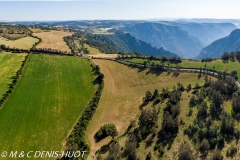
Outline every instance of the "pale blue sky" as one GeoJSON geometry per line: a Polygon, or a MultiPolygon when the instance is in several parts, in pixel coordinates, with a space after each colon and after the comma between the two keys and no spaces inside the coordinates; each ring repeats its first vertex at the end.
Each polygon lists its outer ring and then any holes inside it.
{"type": "Polygon", "coordinates": [[[72,20],[95,19],[138,19],[161,18],[217,18],[222,19],[227,18],[236,19],[240,19],[240,13],[239,9],[240,7],[240,0],[83,0],[67,1],[69,0],[61,1],[49,1],[45,0],[41,1],[25,1],[25,2],[17,0],[11,2],[7,1],[0,1],[1,8],[0,13],[0,20],[18,21],[35,20],[72,20]]]}

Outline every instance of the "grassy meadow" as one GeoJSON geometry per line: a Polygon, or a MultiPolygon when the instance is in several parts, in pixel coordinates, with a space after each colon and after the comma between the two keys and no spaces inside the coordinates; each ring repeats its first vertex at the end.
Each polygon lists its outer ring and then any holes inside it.
{"type": "Polygon", "coordinates": [[[114,33],[110,32],[107,31],[113,28],[98,28],[93,30],[93,34],[112,34],[114,33]]]}
{"type": "Polygon", "coordinates": [[[2,96],[8,89],[8,83],[9,85],[12,81],[12,79],[11,78],[16,75],[16,73],[19,69],[21,66],[22,62],[27,54],[23,53],[19,54],[6,52],[0,52],[0,66],[1,70],[0,75],[0,96],[2,96]]]}
{"type": "Polygon", "coordinates": [[[36,48],[48,48],[55,49],[63,51],[71,52],[70,48],[67,45],[65,41],[64,43],[63,37],[72,35],[72,33],[60,31],[49,31],[51,32],[46,32],[34,33],[33,35],[38,37],[42,39],[42,41],[38,46],[37,44],[36,48]]]}
{"type": "Polygon", "coordinates": [[[89,46],[91,45],[85,44],[84,45],[85,49],[86,48],[90,51],[89,55],[94,55],[101,54],[101,51],[100,53],[99,49],[89,46]]]}
{"type": "Polygon", "coordinates": [[[91,45],[85,44],[84,43],[84,47],[86,48],[91,52],[87,55],[95,57],[113,58],[116,58],[117,56],[117,54],[109,54],[101,53],[99,50],[99,49],[89,46],[91,45]]]}
{"type": "Polygon", "coordinates": [[[0,138],[1,144],[0,151],[8,151],[12,150],[19,151],[34,151],[38,150],[43,151],[57,151],[63,149],[65,140],[73,127],[81,115],[85,107],[91,99],[95,89],[93,84],[94,76],[91,71],[91,68],[86,59],[82,59],[73,57],[38,54],[32,54],[29,59],[26,65],[22,76],[13,92],[2,108],[0,110],[0,129],[1,127],[0,138]]]}
{"type": "Polygon", "coordinates": [[[37,38],[29,37],[30,36],[22,38],[15,40],[9,40],[3,37],[0,37],[0,44],[4,44],[5,46],[9,46],[11,48],[16,48],[28,50],[37,42],[38,42],[38,39],[37,38]]]}
{"type": "Polygon", "coordinates": [[[155,88],[161,91],[163,87],[168,87],[172,90],[173,85],[177,85],[177,83],[182,83],[186,87],[190,82],[193,87],[196,83],[203,84],[204,80],[203,78],[199,79],[197,78],[198,74],[192,73],[182,73],[176,78],[171,75],[173,74],[167,75],[166,71],[160,74],[161,73],[151,73],[148,69],[141,71],[137,69],[130,68],[116,62],[106,60],[102,60],[94,59],[93,62],[101,67],[101,72],[105,75],[104,82],[104,87],[99,105],[95,114],[89,124],[89,126],[86,132],[86,138],[88,143],[90,144],[91,152],[89,157],[94,156],[94,152],[99,149],[102,145],[106,144],[112,139],[109,137],[95,144],[94,135],[99,129],[102,125],[109,123],[113,123],[115,124],[120,135],[125,132],[130,123],[130,121],[135,119],[140,113],[139,107],[142,102],[142,99],[145,95],[146,91],[151,90],[149,91],[153,92],[155,88]]]}

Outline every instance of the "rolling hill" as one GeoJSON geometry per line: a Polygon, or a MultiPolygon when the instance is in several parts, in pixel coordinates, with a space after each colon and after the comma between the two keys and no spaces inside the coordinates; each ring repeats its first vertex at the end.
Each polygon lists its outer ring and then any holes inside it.
{"type": "Polygon", "coordinates": [[[237,51],[240,50],[240,29],[237,29],[232,32],[226,37],[220,39],[216,41],[215,41],[201,51],[199,55],[198,54],[197,59],[206,58],[204,57],[216,58],[221,57],[221,55],[225,52],[237,51]]]}

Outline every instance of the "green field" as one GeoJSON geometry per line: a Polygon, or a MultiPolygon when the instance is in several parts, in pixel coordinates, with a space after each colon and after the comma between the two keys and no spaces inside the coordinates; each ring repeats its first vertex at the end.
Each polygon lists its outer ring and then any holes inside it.
{"type": "Polygon", "coordinates": [[[81,115],[85,107],[90,100],[94,92],[95,88],[93,84],[94,76],[91,71],[91,68],[87,61],[88,60],[73,57],[38,54],[32,54],[29,59],[26,65],[22,76],[12,94],[0,111],[0,129],[1,127],[0,138],[1,144],[0,151],[8,151],[12,150],[21,151],[34,151],[38,150],[43,151],[59,151],[63,148],[65,140],[73,127],[81,115]]]}
{"type": "Polygon", "coordinates": [[[20,39],[14,40],[9,40],[5,38],[1,37],[0,38],[0,44],[4,44],[5,46],[9,46],[11,48],[16,48],[29,50],[37,41],[38,43],[38,39],[37,38],[29,37],[25,37],[20,39]]]}
{"type": "Polygon", "coordinates": [[[21,66],[23,60],[26,55],[25,53],[17,54],[10,53],[6,52],[0,52],[0,66],[1,70],[0,75],[0,96],[2,96],[8,89],[8,83],[9,85],[12,81],[11,79],[16,73],[21,66]]]}
{"type": "Polygon", "coordinates": [[[28,29],[32,31],[34,33],[47,32],[49,32],[49,30],[44,30],[40,28],[33,28],[29,27],[28,29]]]}
{"type": "MultiPolygon", "coordinates": [[[[218,59],[215,61],[204,63],[203,63],[199,61],[195,61],[183,60],[182,63],[180,63],[177,65],[182,67],[189,68],[200,68],[200,67],[204,68],[206,64],[206,67],[212,69],[222,71],[227,71],[229,74],[232,70],[236,69],[238,73],[238,77],[240,77],[240,63],[238,61],[232,62],[233,61],[228,61],[228,63],[223,63],[222,60],[218,59]]],[[[130,58],[126,61],[137,63],[139,63],[143,64],[145,60],[146,61],[148,60],[144,59],[134,58],[130,58]]],[[[150,63],[148,64],[152,64],[154,61],[154,64],[161,64],[161,62],[159,61],[153,60],[148,62],[150,63]]],[[[168,65],[168,62],[163,63],[166,65],[168,65]]],[[[176,66],[176,64],[175,64],[171,64],[169,65],[176,66]]]]}
{"type": "Polygon", "coordinates": [[[110,32],[107,31],[113,29],[111,28],[98,28],[93,30],[93,34],[112,34],[114,33],[110,32]]]}

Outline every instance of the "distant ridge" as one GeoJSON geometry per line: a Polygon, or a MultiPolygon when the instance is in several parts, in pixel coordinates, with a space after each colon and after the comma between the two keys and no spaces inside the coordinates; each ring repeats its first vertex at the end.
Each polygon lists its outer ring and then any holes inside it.
{"type": "Polygon", "coordinates": [[[197,59],[199,59],[207,57],[212,58],[216,58],[221,57],[221,55],[225,52],[232,52],[239,51],[240,49],[240,29],[237,29],[233,31],[228,36],[215,41],[208,46],[203,49],[197,57],[197,59]]]}
{"type": "Polygon", "coordinates": [[[125,33],[117,31],[115,34],[111,35],[89,35],[88,38],[93,38],[91,39],[97,40],[101,42],[106,43],[111,46],[115,48],[118,52],[126,52],[124,53],[133,52],[138,52],[151,56],[160,56],[173,57],[177,57],[178,55],[165,50],[166,49],[160,48],[158,48],[154,47],[150,44],[143,41],[137,39],[128,33],[125,33]]]}
{"type": "Polygon", "coordinates": [[[237,28],[234,24],[230,23],[197,23],[193,22],[173,23],[173,22],[170,24],[175,25],[186,31],[191,35],[199,39],[203,45],[204,44],[206,46],[217,40],[226,36],[230,34],[233,30],[237,29],[237,28]]]}
{"type": "Polygon", "coordinates": [[[138,23],[131,26],[125,27],[124,26],[123,30],[129,33],[136,38],[151,44],[152,45],[158,47],[162,47],[165,49],[177,54],[181,57],[185,58],[189,58],[197,56],[198,54],[204,46],[200,41],[199,39],[191,35],[186,31],[175,25],[175,26],[170,23],[168,21],[164,22],[150,22],[138,23]]]}

